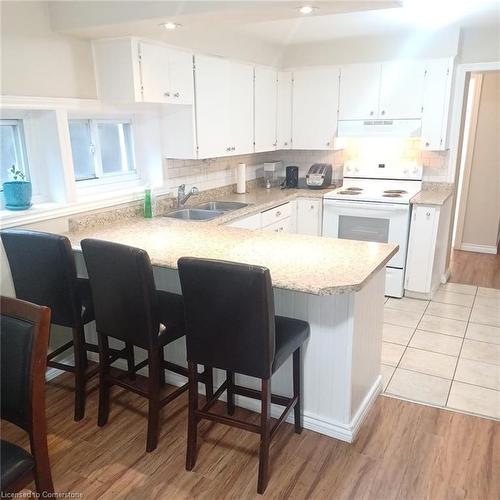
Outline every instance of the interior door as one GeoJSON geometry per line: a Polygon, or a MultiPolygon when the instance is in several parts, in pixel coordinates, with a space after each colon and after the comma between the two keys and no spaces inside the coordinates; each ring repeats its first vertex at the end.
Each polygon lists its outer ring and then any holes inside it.
{"type": "Polygon", "coordinates": [[[379,118],[404,119],[420,118],[422,114],[425,68],[425,63],[422,61],[395,61],[382,64],[382,71],[380,91],[379,118]]]}
{"type": "Polygon", "coordinates": [[[370,63],[368,64],[352,64],[341,67],[339,107],[339,119],[344,120],[360,120],[377,118],[378,114],[381,71],[381,63],[370,63]]]}
{"type": "Polygon", "coordinates": [[[171,93],[169,72],[168,49],[160,45],[140,42],[139,47],[142,90],[143,102],[162,103],[169,102],[171,93]]]}
{"type": "Polygon", "coordinates": [[[277,149],[290,149],[292,145],[292,72],[278,72],[277,97],[277,149]]]}
{"type": "Polygon", "coordinates": [[[192,104],[194,99],[193,72],[193,57],[191,53],[173,49],[168,49],[169,71],[171,95],[171,102],[179,104],[192,104]]]}
{"type": "Polygon", "coordinates": [[[230,134],[228,96],[230,92],[230,63],[225,59],[214,57],[197,55],[195,61],[196,122],[196,128],[198,152],[198,158],[205,158],[218,157],[231,154],[229,150],[230,144],[230,134]]]}
{"type": "Polygon", "coordinates": [[[314,149],[321,150],[333,148],[333,139],[336,134],[337,124],[339,67],[329,67],[327,68],[311,68],[294,71],[293,82],[293,119],[292,136],[294,149],[314,149]]]}
{"type": "Polygon", "coordinates": [[[229,78],[230,84],[229,101],[226,101],[228,108],[229,118],[230,154],[247,154],[253,152],[253,66],[230,61],[229,78]]]}
{"type": "Polygon", "coordinates": [[[254,87],[255,111],[254,132],[255,152],[270,151],[276,149],[276,135],[277,131],[276,127],[277,115],[277,73],[275,69],[256,66],[255,69],[255,89],[254,87]]]}

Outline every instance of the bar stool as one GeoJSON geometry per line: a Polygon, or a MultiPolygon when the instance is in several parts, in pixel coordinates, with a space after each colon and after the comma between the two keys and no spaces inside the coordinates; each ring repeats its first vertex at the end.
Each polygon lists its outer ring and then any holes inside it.
{"type": "Polygon", "coordinates": [[[187,352],[189,375],[189,401],[186,470],[193,470],[196,460],[197,425],[202,418],[260,434],[259,470],[257,491],[261,494],[265,491],[268,480],[270,441],[293,407],[296,434],[302,432],[301,401],[301,346],[309,336],[310,328],[307,322],[275,315],[272,284],[269,270],[264,267],[221,261],[185,257],[178,260],[178,266],[185,307],[187,352]],[[209,411],[224,391],[227,391],[227,410],[229,415],[234,414],[234,394],[241,395],[261,400],[261,414],[260,425],[254,425],[230,416],[219,415],[209,411]],[[226,380],[204,406],[198,408],[198,385],[196,381],[196,363],[226,371],[226,380]],[[293,354],[293,394],[291,398],[271,394],[271,375],[293,354]],[[234,381],[235,373],[261,379],[261,392],[237,385],[234,381]],[[270,418],[271,402],[286,408],[272,427],[270,418]]]}
{"type": "MultiPolygon", "coordinates": [[[[151,263],[147,252],[139,248],[93,239],[83,239],[81,245],[89,277],[94,302],[97,334],[100,356],[100,383],[98,425],[103,426],[107,423],[109,412],[111,386],[116,385],[147,398],[149,403],[147,441],[146,452],[153,451],[157,445],[160,408],[172,401],[188,389],[187,383],[160,400],[160,386],[165,384],[165,369],[188,377],[188,370],[184,367],[166,361],[164,357],[164,346],[185,335],[184,320],[184,309],[182,296],[169,292],[156,290],[151,263]],[[109,352],[109,337],[120,340],[147,351],[147,358],[132,368],[134,372],[148,365],[148,380],[146,388],[140,381],[135,382],[125,380],[124,374],[110,369],[109,352]]],[[[210,370],[203,379],[208,397],[213,395],[213,383],[210,370]]]]}
{"type": "MultiPolygon", "coordinates": [[[[52,324],[72,328],[72,340],[57,348],[48,355],[47,366],[74,373],[75,381],[75,407],[74,418],[77,422],[85,416],[86,384],[89,379],[98,373],[98,367],[89,367],[87,356],[87,352],[99,352],[96,344],[86,343],[84,325],[94,320],[94,315],[88,279],[77,278],[75,261],[69,240],[65,236],[35,231],[8,229],[0,233],[9,264],[17,298],[37,304],[50,307],[52,316],[52,324]],[[72,347],[74,352],[74,366],[55,361],[54,358],[72,347]]],[[[113,350],[112,354],[113,358],[126,357],[133,366],[133,352],[130,345],[119,351],[113,350]]]]}

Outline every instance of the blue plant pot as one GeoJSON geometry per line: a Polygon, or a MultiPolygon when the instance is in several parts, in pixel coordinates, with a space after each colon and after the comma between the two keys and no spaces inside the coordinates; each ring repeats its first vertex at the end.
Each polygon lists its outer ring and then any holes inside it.
{"type": "Polygon", "coordinates": [[[3,183],[3,189],[5,200],[5,208],[11,210],[25,210],[31,207],[32,191],[32,187],[31,182],[25,181],[11,181],[3,183]]]}

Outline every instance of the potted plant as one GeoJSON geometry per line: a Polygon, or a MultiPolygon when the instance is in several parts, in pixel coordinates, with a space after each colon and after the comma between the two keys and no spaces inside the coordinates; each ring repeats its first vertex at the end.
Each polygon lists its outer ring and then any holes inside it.
{"type": "Polygon", "coordinates": [[[13,165],[8,171],[13,180],[3,183],[3,189],[5,200],[5,208],[11,210],[25,210],[31,207],[32,191],[32,187],[31,182],[27,181],[25,174],[21,171],[16,169],[15,165],[13,165]]]}

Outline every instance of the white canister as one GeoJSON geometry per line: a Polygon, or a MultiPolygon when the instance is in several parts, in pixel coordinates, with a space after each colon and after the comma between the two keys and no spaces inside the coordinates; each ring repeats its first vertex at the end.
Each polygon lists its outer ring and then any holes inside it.
{"type": "Polygon", "coordinates": [[[242,194],[246,192],[246,164],[244,163],[239,163],[237,169],[237,182],[236,191],[238,194],[242,194]]]}

